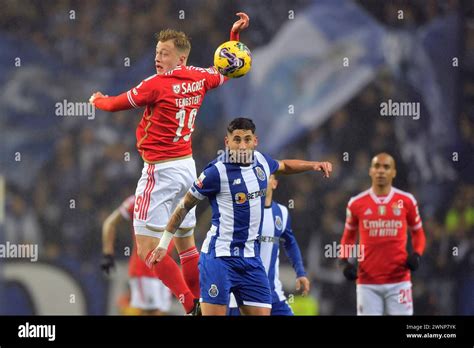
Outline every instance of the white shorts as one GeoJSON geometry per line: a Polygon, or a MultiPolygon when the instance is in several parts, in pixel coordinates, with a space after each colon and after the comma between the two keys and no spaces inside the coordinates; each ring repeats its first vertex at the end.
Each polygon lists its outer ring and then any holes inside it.
{"type": "MultiPolygon", "coordinates": [[[[135,197],[134,218],[133,222],[135,234],[144,235],[160,238],[173,212],[178,204],[185,195],[196,179],[196,174],[195,161],[191,158],[184,159],[155,164],[151,164],[145,163],[143,168],[141,177],[138,182],[135,197]]],[[[187,215],[179,228],[191,229],[183,233],[179,231],[176,233],[176,237],[184,237],[192,235],[196,220],[194,207],[187,215]]]]}
{"type": "Polygon", "coordinates": [[[357,315],[413,315],[412,284],[409,280],[403,282],[388,284],[357,284],[357,315]]]}
{"type": "Polygon", "coordinates": [[[162,282],[162,281],[156,278],[144,277],[136,277],[129,280],[131,292],[131,298],[130,305],[131,307],[145,310],[159,310],[163,312],[169,312],[171,305],[171,292],[162,282]]]}

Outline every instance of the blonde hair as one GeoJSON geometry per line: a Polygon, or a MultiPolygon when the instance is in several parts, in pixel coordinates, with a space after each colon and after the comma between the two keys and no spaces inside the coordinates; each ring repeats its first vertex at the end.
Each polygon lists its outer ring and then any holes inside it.
{"type": "Polygon", "coordinates": [[[189,37],[185,33],[181,31],[177,31],[172,29],[165,29],[154,35],[159,42],[163,42],[167,41],[172,40],[176,48],[180,51],[189,55],[191,49],[191,45],[189,37]]]}

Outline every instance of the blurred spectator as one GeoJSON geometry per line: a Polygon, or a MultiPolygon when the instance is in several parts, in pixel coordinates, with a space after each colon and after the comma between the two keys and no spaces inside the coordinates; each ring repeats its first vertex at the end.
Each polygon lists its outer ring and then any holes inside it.
{"type": "Polygon", "coordinates": [[[14,244],[37,244],[40,251],[43,245],[42,240],[42,236],[39,224],[38,223],[36,214],[20,193],[16,193],[10,192],[8,202],[7,200],[5,223],[5,241],[14,244]]]}

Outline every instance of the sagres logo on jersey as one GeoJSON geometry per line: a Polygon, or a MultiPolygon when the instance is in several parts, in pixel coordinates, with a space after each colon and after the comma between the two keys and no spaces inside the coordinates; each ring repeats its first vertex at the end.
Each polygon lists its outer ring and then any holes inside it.
{"type": "Polygon", "coordinates": [[[259,180],[264,181],[266,176],[265,175],[264,171],[259,167],[255,167],[255,171],[257,176],[259,180]]]}
{"type": "Polygon", "coordinates": [[[173,88],[173,92],[176,94],[179,94],[180,92],[180,84],[175,84],[171,87],[173,88]]]}
{"type": "Polygon", "coordinates": [[[211,284],[211,286],[208,292],[209,296],[214,298],[218,296],[219,292],[217,286],[215,284],[211,284]]]}
{"type": "Polygon", "coordinates": [[[275,219],[275,225],[278,230],[282,230],[282,220],[280,216],[276,216],[275,219]]]}

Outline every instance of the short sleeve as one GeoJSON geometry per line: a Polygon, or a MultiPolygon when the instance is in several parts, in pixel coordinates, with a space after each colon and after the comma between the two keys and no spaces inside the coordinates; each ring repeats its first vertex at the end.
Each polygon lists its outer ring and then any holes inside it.
{"type": "Polygon", "coordinates": [[[193,196],[202,201],[204,198],[213,196],[217,194],[220,190],[220,177],[218,169],[214,165],[210,165],[204,170],[191,187],[189,191],[193,196]]]}
{"type": "Polygon", "coordinates": [[[267,162],[270,170],[270,174],[272,174],[276,172],[278,170],[279,166],[279,162],[275,160],[269,156],[265,154],[262,154],[267,162]]]}
{"type": "Polygon", "coordinates": [[[157,88],[159,76],[157,75],[152,75],[133,88],[127,92],[127,97],[131,105],[135,108],[142,107],[151,104],[155,103],[159,93],[157,88]]]}
{"type": "Polygon", "coordinates": [[[226,81],[229,79],[219,73],[215,67],[209,67],[211,68],[204,69],[205,80],[205,84],[206,90],[208,90],[216,88],[220,86],[226,81]]]}

